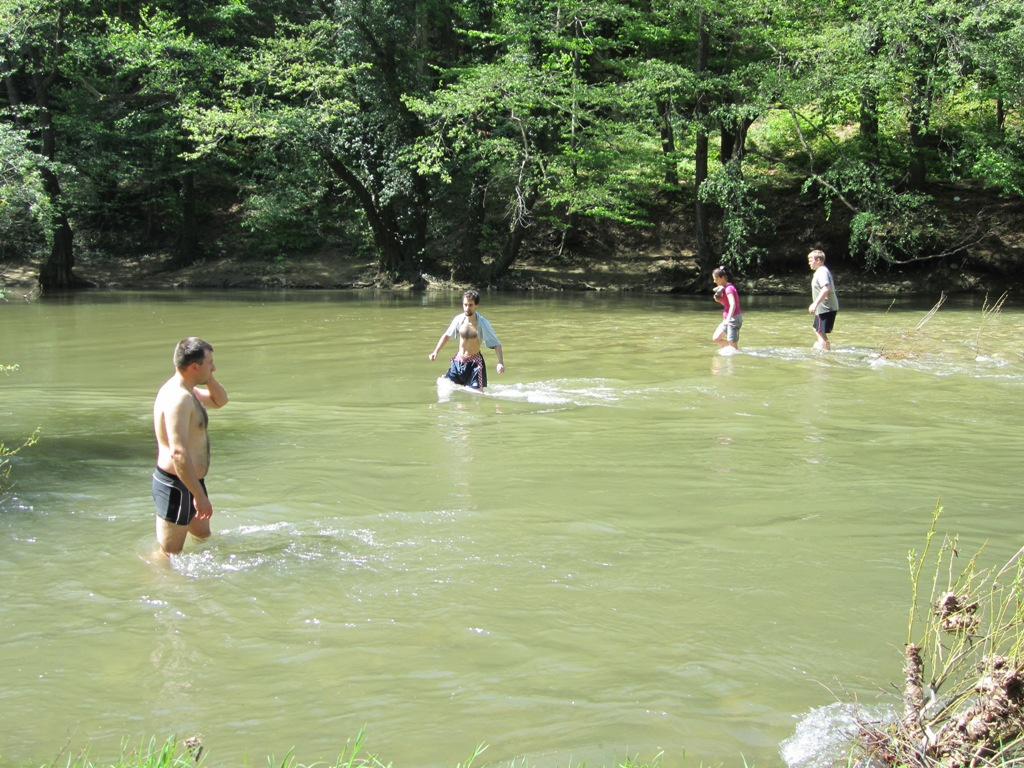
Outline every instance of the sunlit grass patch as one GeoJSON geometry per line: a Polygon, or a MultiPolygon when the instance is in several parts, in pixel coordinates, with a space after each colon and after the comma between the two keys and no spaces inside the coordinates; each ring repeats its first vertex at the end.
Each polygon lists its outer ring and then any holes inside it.
{"type": "MultiPolygon", "coordinates": [[[[97,762],[92,760],[86,752],[75,758],[63,760],[59,757],[43,768],[146,768],[197,768],[202,765],[206,757],[201,735],[197,734],[180,741],[174,736],[160,744],[154,738],[136,750],[123,749],[120,757],[115,762],[97,762]]],[[[319,762],[307,765],[299,763],[291,752],[280,760],[270,757],[266,760],[269,768],[392,768],[392,764],[384,761],[377,755],[364,752],[365,731],[361,730],[356,738],[348,741],[337,759],[332,763],[319,762]]],[[[606,768],[660,768],[662,757],[660,753],[649,760],[627,757],[606,768]]],[[[456,763],[452,768],[484,768],[479,762],[487,747],[481,742],[465,762],[456,763]]],[[[524,758],[517,758],[508,763],[508,768],[535,768],[524,758]]],[[[570,763],[565,768],[585,768],[586,763],[570,763]]]]}

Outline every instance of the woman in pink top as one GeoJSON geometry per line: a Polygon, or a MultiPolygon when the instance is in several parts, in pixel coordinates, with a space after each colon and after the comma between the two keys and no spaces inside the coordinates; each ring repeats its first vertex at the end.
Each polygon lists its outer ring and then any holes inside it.
{"type": "Polygon", "coordinates": [[[714,293],[714,299],[723,305],[723,319],[714,332],[712,339],[721,347],[738,348],[739,331],[743,321],[738,292],[735,286],[729,280],[725,266],[719,266],[712,273],[713,279],[716,286],[714,293]]]}

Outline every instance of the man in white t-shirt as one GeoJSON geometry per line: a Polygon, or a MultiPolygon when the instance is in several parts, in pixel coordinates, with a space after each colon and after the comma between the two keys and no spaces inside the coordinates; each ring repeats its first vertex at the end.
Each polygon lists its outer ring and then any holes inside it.
{"type": "Polygon", "coordinates": [[[809,267],[814,271],[811,284],[812,302],[808,308],[808,312],[814,315],[813,328],[817,338],[814,349],[831,350],[828,335],[833,329],[836,316],[839,309],[839,304],[833,277],[829,269],[825,265],[825,253],[820,250],[812,250],[807,257],[809,267]]]}

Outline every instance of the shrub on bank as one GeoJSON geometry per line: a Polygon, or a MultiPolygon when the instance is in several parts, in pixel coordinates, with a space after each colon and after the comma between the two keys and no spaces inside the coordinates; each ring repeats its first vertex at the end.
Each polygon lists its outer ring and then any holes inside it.
{"type": "Polygon", "coordinates": [[[965,562],[960,560],[958,537],[945,535],[933,556],[932,545],[941,508],[937,505],[922,554],[909,553],[913,597],[904,652],[902,713],[884,722],[862,720],[852,755],[855,764],[915,768],[971,768],[990,765],[1006,768],[1024,763],[1024,547],[999,569],[980,567],[981,549],[965,562]]]}

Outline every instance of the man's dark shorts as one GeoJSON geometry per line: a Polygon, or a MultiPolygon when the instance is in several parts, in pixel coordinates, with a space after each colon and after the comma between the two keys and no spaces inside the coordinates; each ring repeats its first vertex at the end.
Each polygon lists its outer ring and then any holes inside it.
{"type": "Polygon", "coordinates": [[[485,361],[480,353],[469,357],[458,357],[452,358],[449,369],[445,376],[456,384],[474,389],[482,389],[487,387],[487,375],[485,361]]]}
{"type": "MultiPolygon", "coordinates": [[[[180,525],[188,525],[196,513],[192,494],[178,477],[157,467],[152,477],[152,493],[156,508],[157,516],[173,524],[180,525]]],[[[201,479],[200,483],[206,491],[205,480],[201,479]]]]}
{"type": "Polygon", "coordinates": [[[838,310],[821,313],[814,316],[813,327],[815,331],[821,334],[826,335],[832,332],[838,310]]]}

